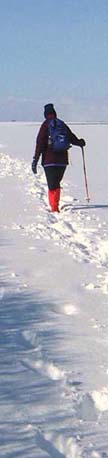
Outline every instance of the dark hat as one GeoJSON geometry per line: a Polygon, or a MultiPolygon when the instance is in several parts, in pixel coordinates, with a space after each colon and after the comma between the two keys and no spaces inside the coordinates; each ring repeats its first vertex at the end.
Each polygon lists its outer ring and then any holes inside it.
{"type": "Polygon", "coordinates": [[[44,106],[44,115],[46,119],[48,115],[53,114],[55,117],[56,115],[56,113],[54,107],[52,103],[50,103],[44,106]]]}

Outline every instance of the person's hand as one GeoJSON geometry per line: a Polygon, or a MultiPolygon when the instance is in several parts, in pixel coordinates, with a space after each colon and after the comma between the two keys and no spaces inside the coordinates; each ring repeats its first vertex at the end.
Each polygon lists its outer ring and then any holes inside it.
{"type": "Polygon", "coordinates": [[[37,174],[37,163],[35,158],[34,157],[31,165],[32,171],[34,174],[37,174]]]}
{"type": "Polygon", "coordinates": [[[85,146],[86,144],[85,140],[81,138],[80,140],[79,138],[79,145],[81,148],[85,146]]]}

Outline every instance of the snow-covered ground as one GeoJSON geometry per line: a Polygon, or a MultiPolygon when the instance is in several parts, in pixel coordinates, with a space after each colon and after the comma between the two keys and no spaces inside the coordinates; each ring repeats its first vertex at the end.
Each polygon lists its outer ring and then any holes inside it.
{"type": "Polygon", "coordinates": [[[70,125],[75,134],[86,139],[85,155],[91,201],[87,204],[85,188],[81,149],[74,146],[70,152],[70,164],[65,175],[61,192],[61,210],[59,214],[48,213],[47,188],[43,170],[39,164],[36,178],[31,171],[31,162],[34,151],[36,135],[39,127],[39,123],[0,123],[0,245],[1,251],[0,274],[0,413],[0,458],[104,458],[108,457],[108,190],[108,162],[107,158],[108,142],[108,125],[70,125]]]}

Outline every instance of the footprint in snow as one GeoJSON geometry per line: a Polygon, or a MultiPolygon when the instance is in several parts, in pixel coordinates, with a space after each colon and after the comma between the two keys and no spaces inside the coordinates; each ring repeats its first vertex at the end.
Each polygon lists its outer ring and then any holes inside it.
{"type": "Polygon", "coordinates": [[[101,285],[97,284],[90,283],[86,283],[82,285],[86,288],[86,289],[90,291],[95,290],[97,289],[98,291],[101,287],[101,285]]]}
{"type": "Polygon", "coordinates": [[[71,304],[65,304],[63,308],[64,313],[67,315],[78,315],[79,314],[79,310],[78,309],[75,305],[71,304]]]}
{"type": "Polygon", "coordinates": [[[38,447],[42,450],[44,450],[44,454],[46,452],[47,454],[53,458],[65,458],[64,452],[63,454],[62,452],[57,449],[59,448],[55,446],[49,438],[48,436],[48,439],[46,434],[46,438],[40,430],[37,430],[36,435],[36,442],[38,447]]]}
{"type": "Polygon", "coordinates": [[[34,371],[36,370],[40,372],[42,374],[40,375],[46,376],[52,380],[55,381],[60,380],[64,380],[65,378],[65,372],[57,366],[55,364],[48,362],[50,363],[45,362],[41,359],[40,359],[36,361],[30,361],[26,359],[22,362],[26,367],[28,367],[34,371]]]}
{"type": "Polygon", "coordinates": [[[12,279],[13,278],[20,276],[14,272],[12,272],[11,275],[12,279]]]}

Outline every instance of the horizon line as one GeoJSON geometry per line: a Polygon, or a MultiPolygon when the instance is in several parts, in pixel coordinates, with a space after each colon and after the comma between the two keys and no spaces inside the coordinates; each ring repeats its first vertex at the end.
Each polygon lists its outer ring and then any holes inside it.
{"type": "MultiPolygon", "coordinates": [[[[107,125],[108,123],[108,121],[85,121],[87,120],[83,121],[71,121],[68,120],[64,122],[71,124],[72,125],[98,125],[102,124],[103,125],[107,125]]],[[[19,120],[13,119],[11,120],[0,120],[0,123],[11,123],[15,124],[20,123],[28,123],[28,124],[30,123],[37,124],[35,123],[39,124],[43,122],[43,120],[36,121],[34,120],[19,120]]]]}

